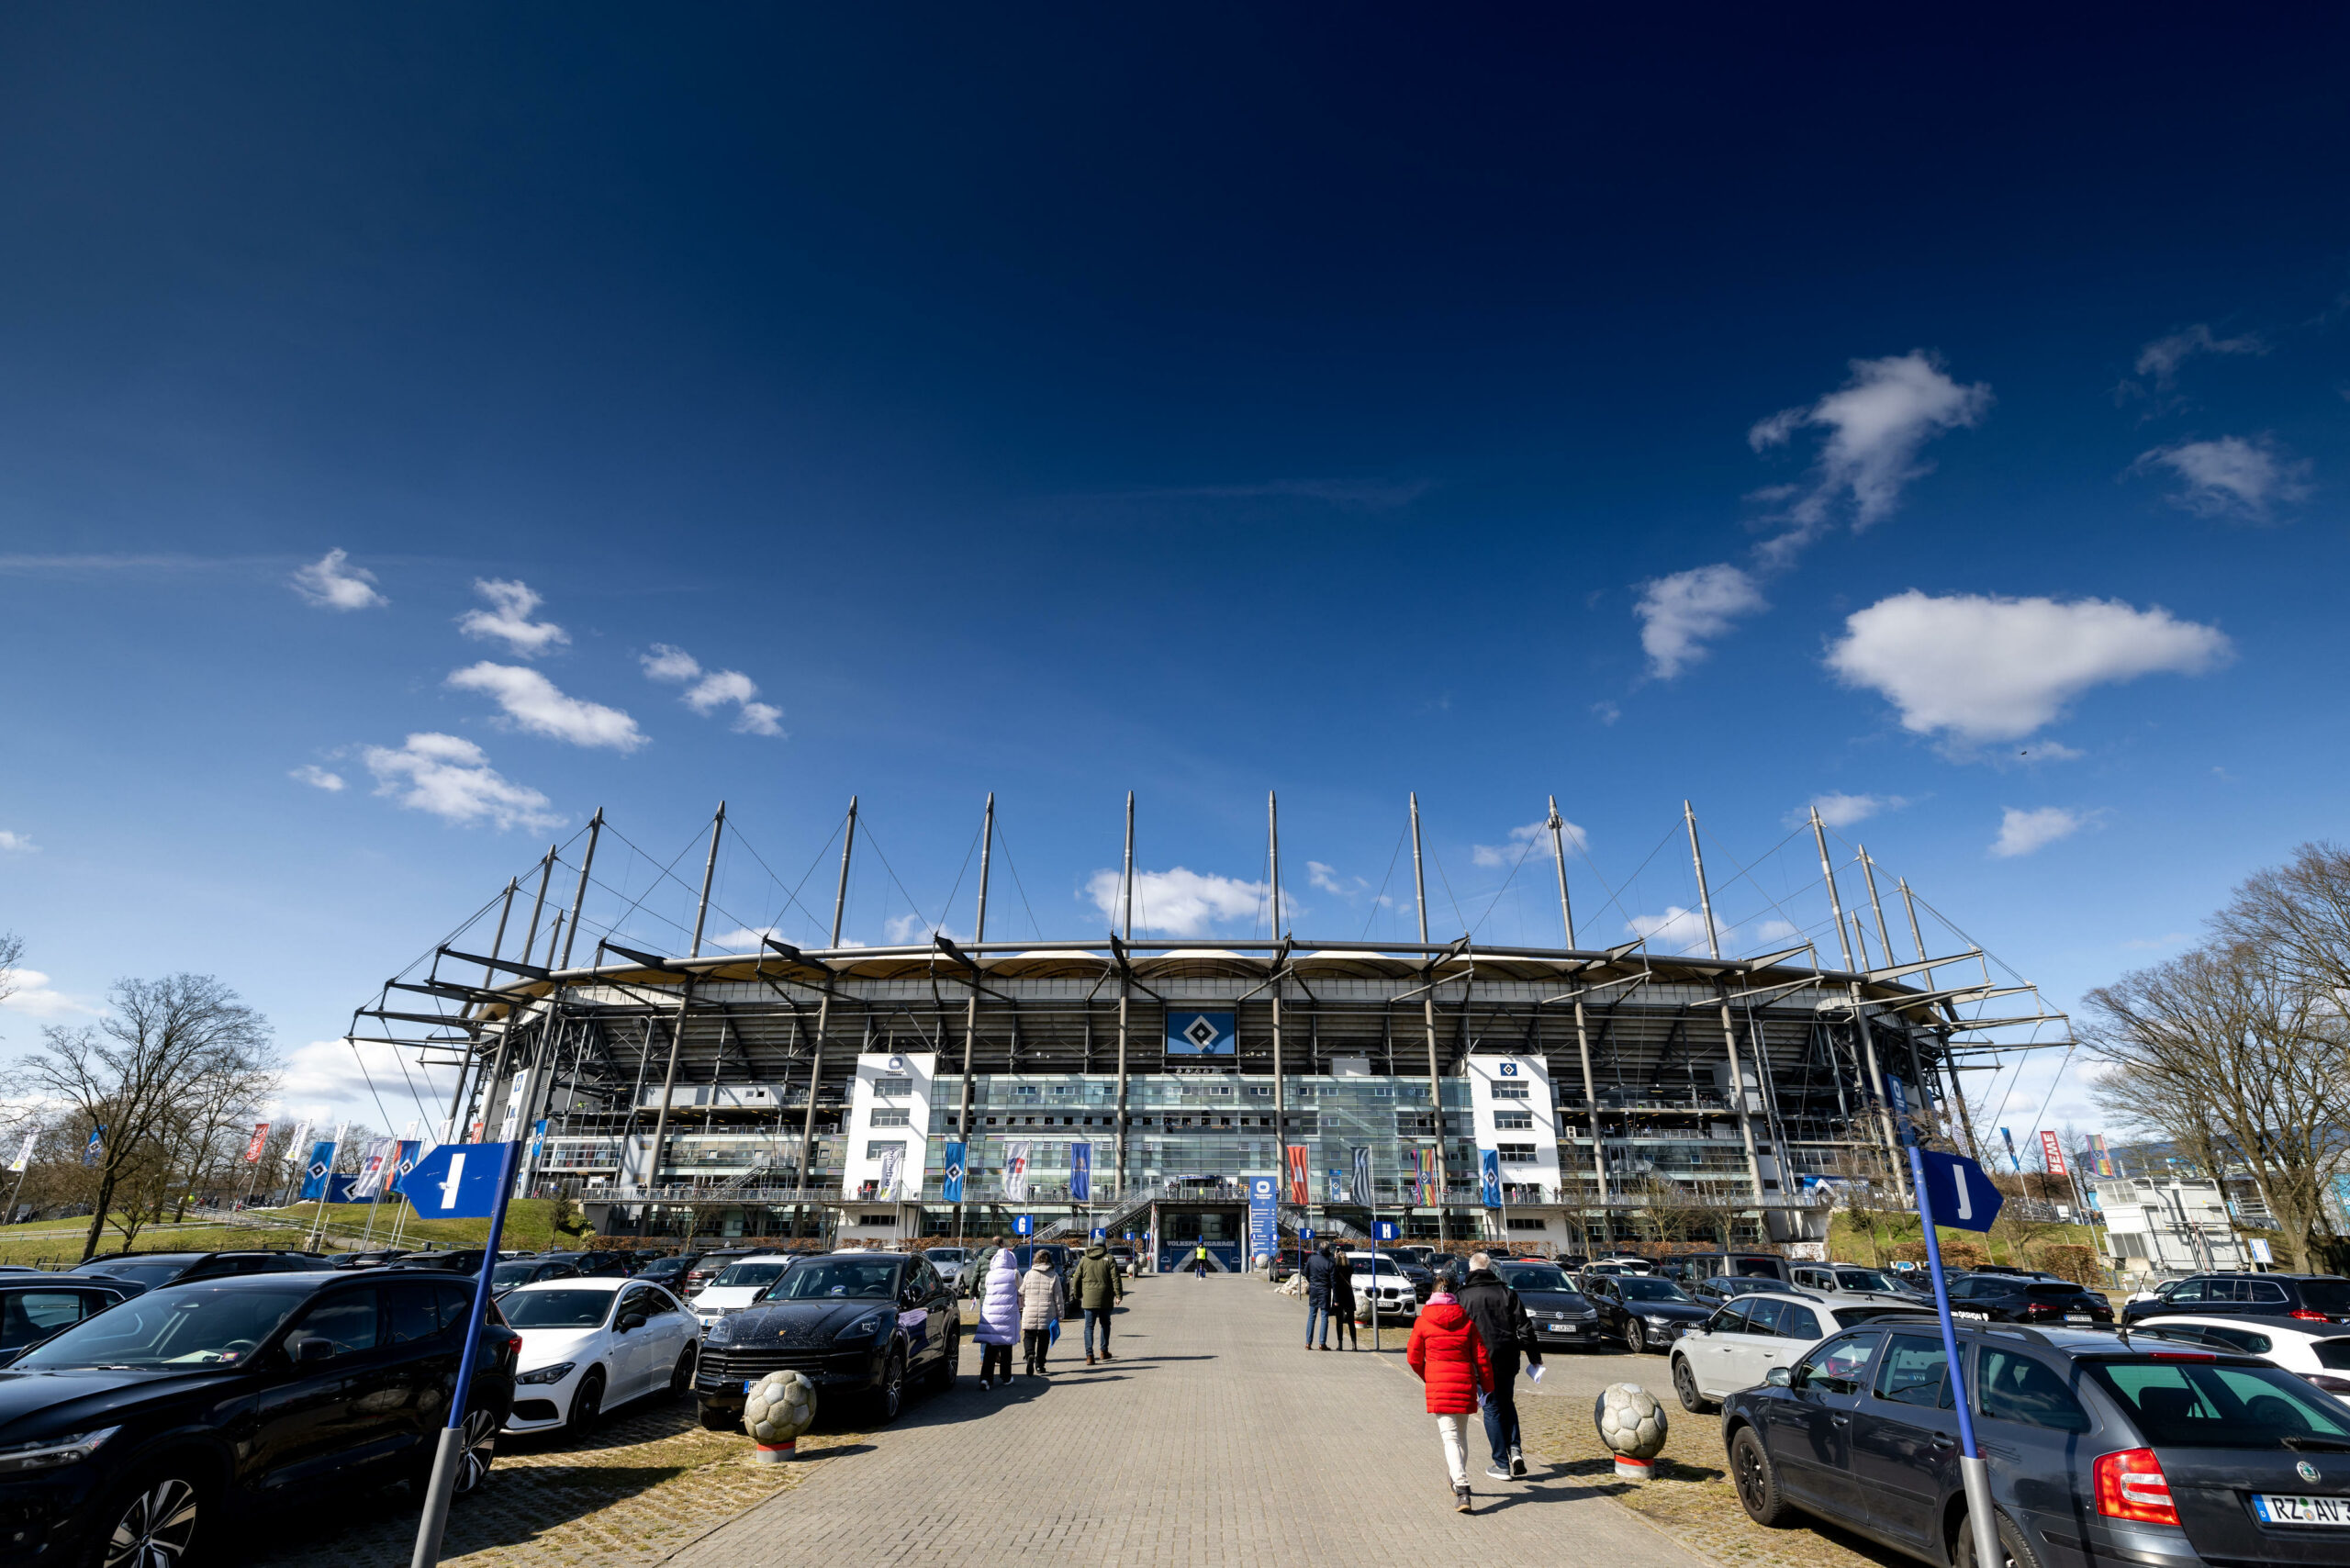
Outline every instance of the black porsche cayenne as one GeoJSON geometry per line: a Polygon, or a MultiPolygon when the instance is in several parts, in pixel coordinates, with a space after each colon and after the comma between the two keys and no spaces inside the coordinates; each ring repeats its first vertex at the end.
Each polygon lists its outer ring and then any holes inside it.
{"type": "Polygon", "coordinates": [[[872,1419],[885,1423],[898,1415],[910,1381],[943,1389],[953,1383],[962,1329],[956,1294],[928,1260],[918,1255],[848,1252],[799,1258],[751,1305],[717,1320],[705,1336],[695,1383],[702,1425],[712,1430],[737,1429],[749,1387],[771,1372],[798,1369],[817,1384],[821,1411],[827,1397],[863,1399],[872,1419]]]}

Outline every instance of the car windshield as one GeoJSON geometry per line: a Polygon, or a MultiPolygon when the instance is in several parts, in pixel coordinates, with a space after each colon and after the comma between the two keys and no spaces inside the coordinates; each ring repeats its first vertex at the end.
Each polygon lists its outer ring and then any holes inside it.
{"type": "Polygon", "coordinates": [[[1572,1289],[1562,1271],[1554,1266],[1543,1265],[1515,1265],[1497,1269],[1500,1277],[1513,1288],[1523,1291],[1567,1292],[1572,1289]]]}
{"type": "Polygon", "coordinates": [[[790,1265],[786,1261],[738,1262],[728,1266],[710,1282],[711,1287],[759,1287],[772,1283],[790,1265]]]}
{"type": "Polygon", "coordinates": [[[500,1264],[492,1271],[493,1288],[505,1288],[519,1285],[529,1282],[539,1264],[524,1262],[500,1264]]]}
{"type": "Polygon", "coordinates": [[[1402,1271],[1395,1260],[1382,1257],[1375,1259],[1358,1255],[1349,1258],[1350,1272],[1356,1274],[1377,1274],[1401,1277],[1402,1271]]]}
{"type": "Polygon", "coordinates": [[[772,1301],[824,1298],[894,1298],[900,1264],[892,1260],[822,1259],[801,1262],[786,1269],[762,1299],[772,1301]]]}
{"type": "Polygon", "coordinates": [[[242,1362],[300,1306],[311,1299],[312,1292],[196,1285],[151,1292],[90,1318],[55,1337],[14,1363],[17,1370],[111,1367],[137,1369],[226,1365],[242,1362]]]}
{"type": "Polygon", "coordinates": [[[2322,1446],[2350,1442],[2350,1410],[2297,1375],[2268,1366],[2250,1367],[2165,1361],[2141,1362],[2090,1362],[2090,1373],[2131,1410],[2143,1437],[2151,1445],[2245,1450],[2276,1450],[2294,1447],[2293,1439],[2323,1439],[2322,1446]]]}
{"type": "Polygon", "coordinates": [[[1628,1300],[1649,1302],[1686,1302],[1691,1299],[1673,1281],[1647,1276],[1628,1275],[1619,1277],[1617,1282],[1621,1295],[1628,1300]]]}
{"type": "Polygon", "coordinates": [[[2350,1315],[2350,1280],[2335,1279],[2314,1279],[2300,1282],[2305,1308],[2332,1315],[2350,1315]]]}
{"type": "Polygon", "coordinates": [[[1891,1279],[1884,1273],[1874,1270],[1852,1268],[1840,1268],[1833,1272],[1837,1287],[1845,1291],[1864,1292],[1888,1292],[1897,1288],[1891,1279]]]}
{"type": "Polygon", "coordinates": [[[555,1328],[575,1329],[599,1327],[616,1294],[612,1289],[564,1288],[546,1290],[519,1290],[501,1300],[500,1310],[509,1327],[519,1329],[555,1328]]]}
{"type": "Polygon", "coordinates": [[[83,1267],[88,1270],[118,1276],[151,1288],[167,1283],[183,1272],[197,1260],[196,1255],[179,1257],[134,1260],[95,1260],[83,1267]]]}
{"type": "Polygon", "coordinates": [[[923,1255],[934,1263],[960,1263],[968,1258],[967,1249],[953,1248],[935,1248],[927,1249],[923,1255]]]}

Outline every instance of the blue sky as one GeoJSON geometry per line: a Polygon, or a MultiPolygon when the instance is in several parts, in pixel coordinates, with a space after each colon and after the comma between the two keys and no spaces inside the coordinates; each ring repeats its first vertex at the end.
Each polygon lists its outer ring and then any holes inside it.
{"type": "MultiPolygon", "coordinates": [[[[2350,263],[2338,18],[1980,20],[1923,37],[1776,18],[1612,31],[1583,19],[1361,7],[1127,16],[908,7],[881,19],[429,7],[386,16],[26,6],[0,24],[0,631],[10,661],[0,887],[37,980],[0,1016],[7,1045],[89,1014],[118,975],[211,970],[264,1006],[297,1060],[292,1107],[365,1106],[335,1039],[354,1005],[600,805],[643,855],[611,874],[631,899],[730,801],[724,910],[810,935],[778,891],[820,861],[853,792],[869,829],[848,927],[862,941],[970,918],[969,841],[993,789],[1018,892],[999,884],[991,935],[1094,932],[1130,787],[1159,922],[1200,935],[1260,927],[1265,790],[1281,790],[1285,868],[1301,933],[1401,934],[1409,919],[1404,796],[1424,801],[1437,934],[1556,941],[1545,867],[1513,838],[1554,794],[1588,842],[1572,870],[1585,940],[1620,940],[1694,902],[1676,833],[1684,796],[1701,814],[1725,920],[1759,946],[1780,917],[1825,939],[1788,813],[1831,796],[1841,832],[2066,1008],[2087,989],[2179,946],[2242,875],[2339,827],[2350,263]]],[[[648,941],[684,908],[666,882],[630,928],[648,941]]],[[[2096,1122],[2070,1079],[2051,1115],[2096,1122]]]]}

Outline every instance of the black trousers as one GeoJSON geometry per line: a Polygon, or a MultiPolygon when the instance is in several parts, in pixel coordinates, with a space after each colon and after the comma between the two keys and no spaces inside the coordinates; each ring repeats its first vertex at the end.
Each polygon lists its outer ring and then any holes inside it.
{"type": "Polygon", "coordinates": [[[982,1344],[981,1378],[1001,1378],[1008,1380],[1012,1375],[1012,1345],[982,1344]]]}
{"type": "Polygon", "coordinates": [[[1051,1342],[1049,1328],[1024,1329],[1024,1345],[1027,1370],[1032,1373],[1045,1368],[1051,1342]]]}
{"type": "Polygon", "coordinates": [[[1358,1331],[1354,1317],[1354,1308],[1351,1304],[1341,1305],[1334,1302],[1329,1320],[1336,1325],[1336,1337],[1340,1343],[1359,1347],[1358,1331]]]}

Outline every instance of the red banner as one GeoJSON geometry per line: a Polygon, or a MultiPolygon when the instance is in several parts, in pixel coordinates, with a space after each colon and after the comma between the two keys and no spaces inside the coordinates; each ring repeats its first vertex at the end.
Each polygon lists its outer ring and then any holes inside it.
{"type": "Polygon", "coordinates": [[[2041,1136],[2046,1170],[2051,1175],[2065,1175],[2068,1173],[2059,1137],[2053,1130],[2042,1130],[2041,1136]]]}
{"type": "Polygon", "coordinates": [[[255,1124],[245,1158],[245,1163],[256,1163],[261,1159],[267,1140],[270,1124],[264,1123],[255,1124]]]}
{"type": "Polygon", "coordinates": [[[1308,1167],[1310,1146],[1286,1146],[1290,1204],[1303,1206],[1310,1202],[1308,1167]]]}

